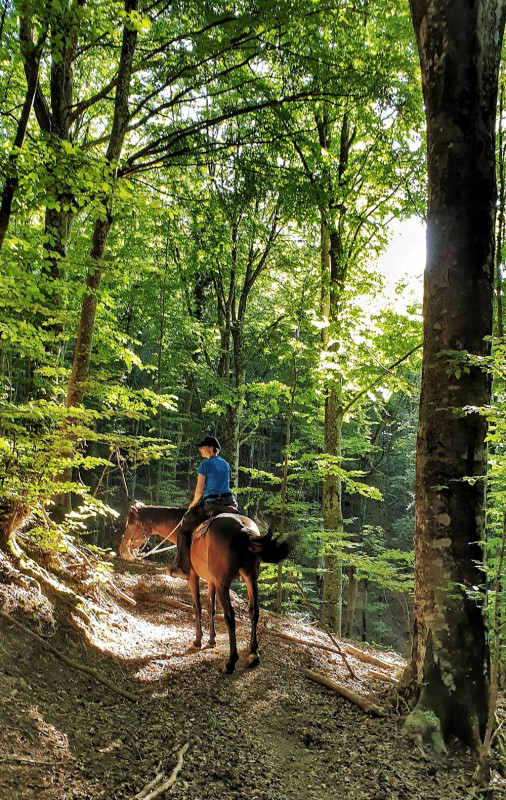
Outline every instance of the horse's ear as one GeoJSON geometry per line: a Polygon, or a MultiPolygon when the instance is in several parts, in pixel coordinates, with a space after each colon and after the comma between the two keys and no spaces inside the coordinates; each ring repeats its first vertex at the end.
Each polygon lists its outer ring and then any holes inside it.
{"type": "Polygon", "coordinates": [[[134,510],[137,512],[140,507],[141,509],[144,505],[141,501],[135,500],[132,505],[131,508],[132,512],[134,510]]]}
{"type": "Polygon", "coordinates": [[[138,508],[136,504],[134,503],[130,508],[130,516],[135,517],[139,516],[138,515],[138,508]]]}

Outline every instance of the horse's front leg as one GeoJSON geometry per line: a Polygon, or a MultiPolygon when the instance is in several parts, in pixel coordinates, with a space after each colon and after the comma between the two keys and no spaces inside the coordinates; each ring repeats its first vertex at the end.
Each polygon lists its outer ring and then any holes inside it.
{"type": "Polygon", "coordinates": [[[195,638],[193,646],[197,648],[201,647],[203,634],[202,627],[202,611],[199,586],[199,578],[195,571],[194,571],[192,567],[188,581],[192,599],[195,617],[195,638]]]}
{"type": "Polygon", "coordinates": [[[259,614],[258,596],[257,569],[251,575],[243,574],[247,588],[249,604],[249,615],[251,622],[250,650],[248,664],[250,668],[257,666],[261,660],[258,652],[257,629],[259,614]]]}
{"type": "Polygon", "coordinates": [[[228,674],[233,673],[238,657],[236,642],[235,621],[235,614],[230,599],[229,585],[219,585],[216,587],[219,601],[223,609],[225,621],[228,629],[230,650],[228,662],[226,664],[226,670],[228,674]]]}
{"type": "Polygon", "coordinates": [[[216,643],[215,620],[216,598],[216,587],[214,583],[208,583],[209,607],[209,622],[210,626],[209,641],[209,647],[214,647],[216,643]]]}

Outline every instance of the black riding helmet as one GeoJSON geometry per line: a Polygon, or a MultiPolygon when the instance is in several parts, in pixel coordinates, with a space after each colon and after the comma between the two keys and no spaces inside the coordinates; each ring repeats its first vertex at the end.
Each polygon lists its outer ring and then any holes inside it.
{"type": "Polygon", "coordinates": [[[205,436],[202,441],[200,441],[197,445],[198,448],[203,447],[211,447],[215,450],[221,450],[220,444],[217,438],[213,436],[205,436]]]}

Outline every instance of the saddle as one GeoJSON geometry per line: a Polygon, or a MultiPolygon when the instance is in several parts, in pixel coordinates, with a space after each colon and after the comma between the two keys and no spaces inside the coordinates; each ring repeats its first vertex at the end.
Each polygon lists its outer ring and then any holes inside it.
{"type": "Polygon", "coordinates": [[[209,527],[211,523],[214,519],[222,514],[232,514],[237,515],[237,510],[231,507],[223,506],[219,513],[213,515],[201,523],[193,530],[192,535],[192,543],[196,540],[205,536],[209,527]]]}

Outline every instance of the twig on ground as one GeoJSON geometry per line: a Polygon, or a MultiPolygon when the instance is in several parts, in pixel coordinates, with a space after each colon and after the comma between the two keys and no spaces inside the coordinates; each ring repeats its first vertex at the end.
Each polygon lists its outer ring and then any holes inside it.
{"type": "Polygon", "coordinates": [[[140,792],[135,795],[135,800],[143,800],[149,793],[165,776],[164,772],[161,769],[161,761],[157,768],[157,772],[154,779],[144,786],[144,787],[140,792]]]}
{"type": "Polygon", "coordinates": [[[165,777],[163,772],[157,774],[155,778],[149,783],[135,796],[135,800],[152,800],[167,790],[175,781],[183,765],[183,757],[189,746],[189,742],[186,742],[178,753],[178,761],[169,778],[160,785],[156,786],[165,777]]]}
{"type": "Polygon", "coordinates": [[[111,579],[107,584],[107,588],[111,589],[122,599],[135,607],[138,603],[131,597],[125,593],[120,589],[115,584],[111,579]]]}

